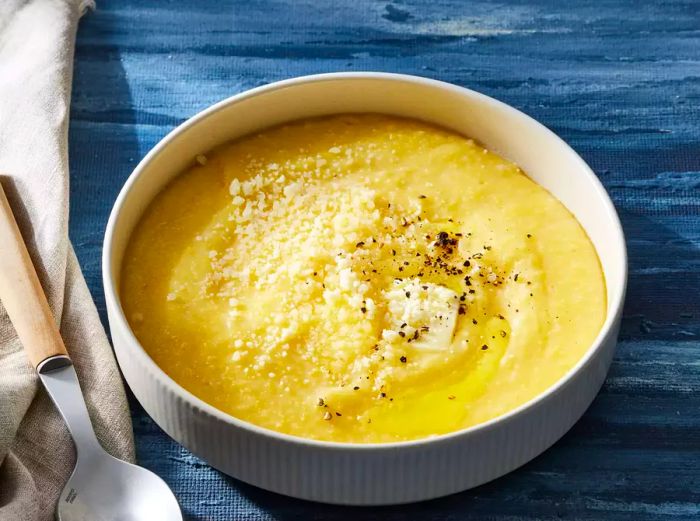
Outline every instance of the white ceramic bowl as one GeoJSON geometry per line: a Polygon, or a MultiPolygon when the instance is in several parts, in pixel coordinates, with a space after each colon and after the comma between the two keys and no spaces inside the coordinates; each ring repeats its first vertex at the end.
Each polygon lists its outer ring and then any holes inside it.
{"type": "Polygon", "coordinates": [[[117,198],[107,226],[103,254],[103,275],[107,309],[115,351],[126,381],[143,407],[170,436],[217,469],[261,488],[300,498],[331,503],[361,505],[392,504],[422,500],[458,492],[499,477],[535,457],[559,439],[582,415],[600,388],[610,365],[616,342],[626,284],[626,248],[621,226],[611,201],[593,172],[569,146],[541,124],[511,107],[479,93],[445,83],[417,77],[377,73],[338,73],[303,77],[275,83],[233,96],[192,117],[161,140],[137,166],[117,198]],[[125,246],[144,209],[165,184],[185,168],[195,155],[238,137],[280,123],[301,118],[344,112],[379,112],[416,118],[450,128],[474,139],[521,166],[531,178],[555,195],[580,221],[596,248],[607,280],[608,315],[600,333],[583,358],[558,383],[539,396],[507,414],[477,426],[428,439],[388,444],[352,444],[315,441],[274,432],[235,418],[212,407],[178,385],[151,360],[132,333],[119,300],[119,273],[125,246]]]}

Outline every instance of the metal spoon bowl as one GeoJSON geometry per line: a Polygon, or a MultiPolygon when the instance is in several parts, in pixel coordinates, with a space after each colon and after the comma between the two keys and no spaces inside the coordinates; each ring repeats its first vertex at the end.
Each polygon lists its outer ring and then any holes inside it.
{"type": "Polygon", "coordinates": [[[48,359],[37,368],[43,384],[62,415],[76,444],[77,458],[75,469],[60,495],[57,506],[57,517],[61,521],[182,521],[182,517],[177,500],[165,482],[155,474],[143,468],[115,458],[106,452],[99,443],[92,428],[74,368],[68,357],[60,356],[48,359]]]}

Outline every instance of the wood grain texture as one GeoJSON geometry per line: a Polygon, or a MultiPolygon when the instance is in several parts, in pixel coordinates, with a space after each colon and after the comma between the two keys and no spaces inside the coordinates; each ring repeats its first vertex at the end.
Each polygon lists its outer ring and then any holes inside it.
{"type": "Polygon", "coordinates": [[[63,341],[26,246],[5,193],[0,184],[0,243],[2,247],[0,254],[0,299],[11,321],[31,363],[36,368],[47,359],[57,355],[67,355],[63,341]]]}
{"type": "Polygon", "coordinates": [[[132,400],[139,461],[164,477],[178,495],[189,520],[371,519],[492,520],[700,520],[700,110],[700,3],[690,0],[651,3],[625,0],[566,2],[547,0],[498,2],[445,0],[259,1],[105,0],[81,22],[76,56],[70,136],[71,186],[71,234],[90,287],[104,319],[99,259],[104,228],[115,195],[138,160],[175,125],[210,104],[242,90],[286,77],[326,71],[377,70],[418,74],[467,86],[512,104],[555,130],[589,162],[610,192],[623,220],[630,254],[630,280],[619,348],[606,385],[583,419],[552,449],[517,471],[490,484],[451,497],[407,507],[350,509],[304,503],[261,491],[216,472],[166,437],[132,400]]]}

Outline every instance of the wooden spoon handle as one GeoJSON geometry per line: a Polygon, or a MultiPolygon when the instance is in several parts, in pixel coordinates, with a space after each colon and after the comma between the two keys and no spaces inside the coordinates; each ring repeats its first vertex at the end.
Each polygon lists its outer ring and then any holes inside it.
{"type": "Polygon", "coordinates": [[[8,314],[31,362],[35,368],[43,361],[56,355],[68,355],[37,275],[4,192],[0,184],[0,299],[8,314]]]}

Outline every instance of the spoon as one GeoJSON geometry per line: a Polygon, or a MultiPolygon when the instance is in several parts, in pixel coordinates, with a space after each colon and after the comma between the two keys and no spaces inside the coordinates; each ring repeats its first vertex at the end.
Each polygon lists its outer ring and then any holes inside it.
{"type": "Polygon", "coordinates": [[[120,460],[108,454],[101,446],[94,433],[73,364],[66,350],[6,197],[0,186],[0,298],[32,364],[36,369],[41,380],[67,425],[76,446],[77,457],[76,466],[58,500],[57,516],[60,521],[183,521],[177,500],[165,482],[155,474],[143,468],[120,460]]]}

